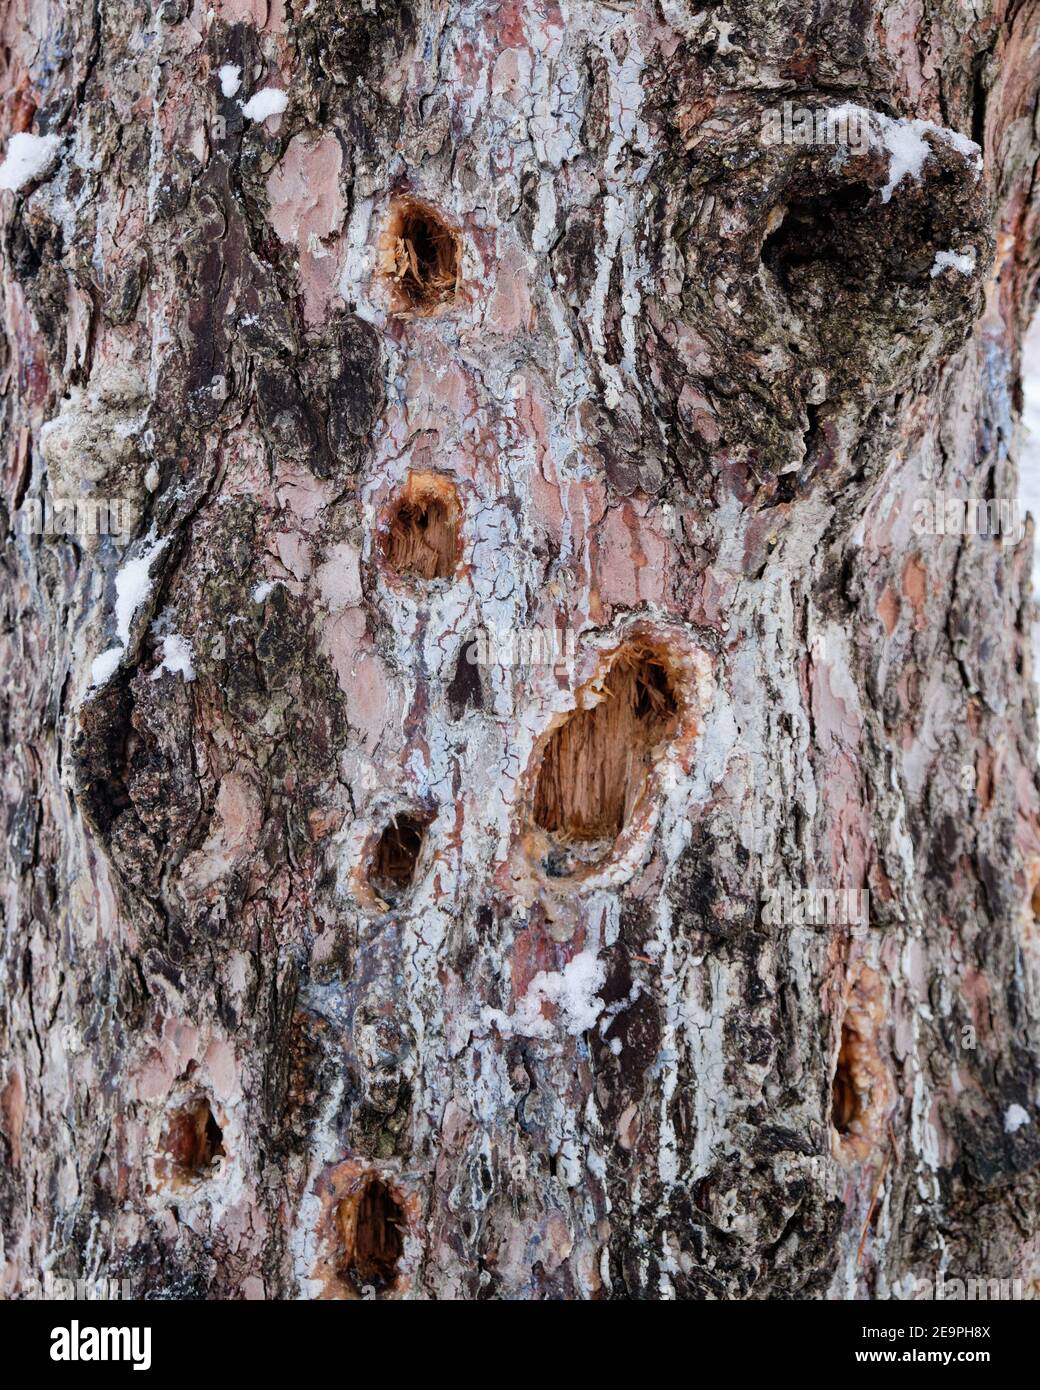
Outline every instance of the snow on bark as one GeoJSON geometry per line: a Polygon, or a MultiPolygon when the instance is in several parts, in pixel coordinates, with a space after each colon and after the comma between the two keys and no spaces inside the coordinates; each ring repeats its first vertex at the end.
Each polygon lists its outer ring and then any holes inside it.
{"type": "Polygon", "coordinates": [[[42,175],[49,165],[60,143],[56,135],[41,136],[22,132],[10,136],[4,158],[0,166],[0,189],[16,191],[31,180],[42,175]]]}

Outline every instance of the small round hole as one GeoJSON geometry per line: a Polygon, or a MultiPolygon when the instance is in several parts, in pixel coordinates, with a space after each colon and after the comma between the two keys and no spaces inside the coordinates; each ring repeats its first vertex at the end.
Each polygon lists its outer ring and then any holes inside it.
{"type": "Polygon", "coordinates": [[[389,507],[386,522],[385,556],[388,566],[400,576],[425,581],[454,578],[461,556],[460,516],[461,509],[455,484],[441,475],[430,473],[412,473],[389,507]]]}
{"type": "Polygon", "coordinates": [[[377,843],[369,869],[369,885],[383,900],[391,905],[400,899],[412,884],[430,819],[411,814],[400,814],[385,827],[377,843]]]}
{"type": "Polygon", "coordinates": [[[431,206],[413,199],[402,199],[394,204],[383,245],[383,271],[393,291],[393,311],[401,317],[426,316],[455,300],[459,289],[461,241],[459,233],[431,206]]]}

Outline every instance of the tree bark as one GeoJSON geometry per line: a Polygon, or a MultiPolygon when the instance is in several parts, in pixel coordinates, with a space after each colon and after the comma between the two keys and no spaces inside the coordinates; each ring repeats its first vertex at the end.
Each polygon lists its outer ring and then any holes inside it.
{"type": "Polygon", "coordinates": [[[1037,285],[1039,4],[997,0],[798,5],[781,0],[488,3],[248,0],[75,5],[12,0],[1,25],[8,190],[0,194],[5,318],[2,626],[5,849],[0,1214],[5,1294],[30,1298],[51,1278],[126,1278],[136,1295],[187,1298],[907,1298],[938,1277],[1040,1280],[1040,828],[1030,623],[1030,534],[961,534],[944,520],[951,498],[1015,499],[1020,342],[1037,285]],[[16,147],[39,165],[14,177],[16,147]]]}

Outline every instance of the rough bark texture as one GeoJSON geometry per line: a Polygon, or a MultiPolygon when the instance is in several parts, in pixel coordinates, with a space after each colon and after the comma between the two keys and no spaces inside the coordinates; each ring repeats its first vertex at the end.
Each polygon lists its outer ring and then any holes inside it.
{"type": "Polygon", "coordinates": [[[934,1275],[1040,1278],[1040,941],[1032,907],[1040,866],[1028,541],[916,534],[914,503],[937,492],[1014,497],[1019,342],[1037,278],[1039,4],[918,0],[554,3],[232,0],[135,4],[12,0],[2,20],[3,130],[60,137],[48,168],[0,200],[3,258],[3,810],[5,821],[0,1226],[6,1294],[51,1275],[129,1277],[137,1294],[168,1297],[638,1298],[897,1297],[934,1275]],[[862,153],[764,140],[763,112],[785,101],[867,108],[874,138],[862,153]],[[48,537],[21,524],[32,501],[84,493],[136,503],[132,536],[48,537]],[[870,891],[870,930],[767,923],[762,902],[782,884],[870,891]],[[515,662],[479,633],[562,632],[560,662],[515,662]],[[930,120],[923,166],[899,180],[885,135],[930,120]],[[252,121],[241,104],[269,86],[288,93],[285,113],[252,121]],[[602,825],[589,813],[600,749],[614,782],[602,825]],[[558,732],[600,692],[617,702],[608,713],[558,732]],[[219,68],[240,68],[241,90],[224,96],[219,68]],[[944,250],[974,265],[930,273],[944,250]]]}

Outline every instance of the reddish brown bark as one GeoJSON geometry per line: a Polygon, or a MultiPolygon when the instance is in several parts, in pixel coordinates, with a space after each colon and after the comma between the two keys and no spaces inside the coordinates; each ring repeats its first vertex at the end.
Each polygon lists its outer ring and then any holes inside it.
{"type": "Polygon", "coordinates": [[[6,1294],[28,1296],[52,1275],[130,1279],[137,1294],[223,1298],[903,1298],[934,1277],[1038,1278],[1038,813],[1028,537],[924,533],[916,523],[937,498],[1015,499],[1019,348],[1037,282],[1037,5],[744,3],[352,3],[224,0],[87,7],[14,0],[3,17],[3,136],[33,135],[40,168],[0,196],[6,331],[3,342],[4,959],[0,983],[0,1237],[6,1294]],[[126,502],[129,531],[66,537],[32,528],[49,501],[126,502]],[[785,101],[817,120],[857,120],[864,144],[765,138],[785,101]],[[781,889],[869,904],[869,924],[778,920],[781,889]],[[661,678],[617,686],[633,653],[651,653],[661,678]],[[284,110],[252,120],[269,89],[285,94],[284,110]]]}

